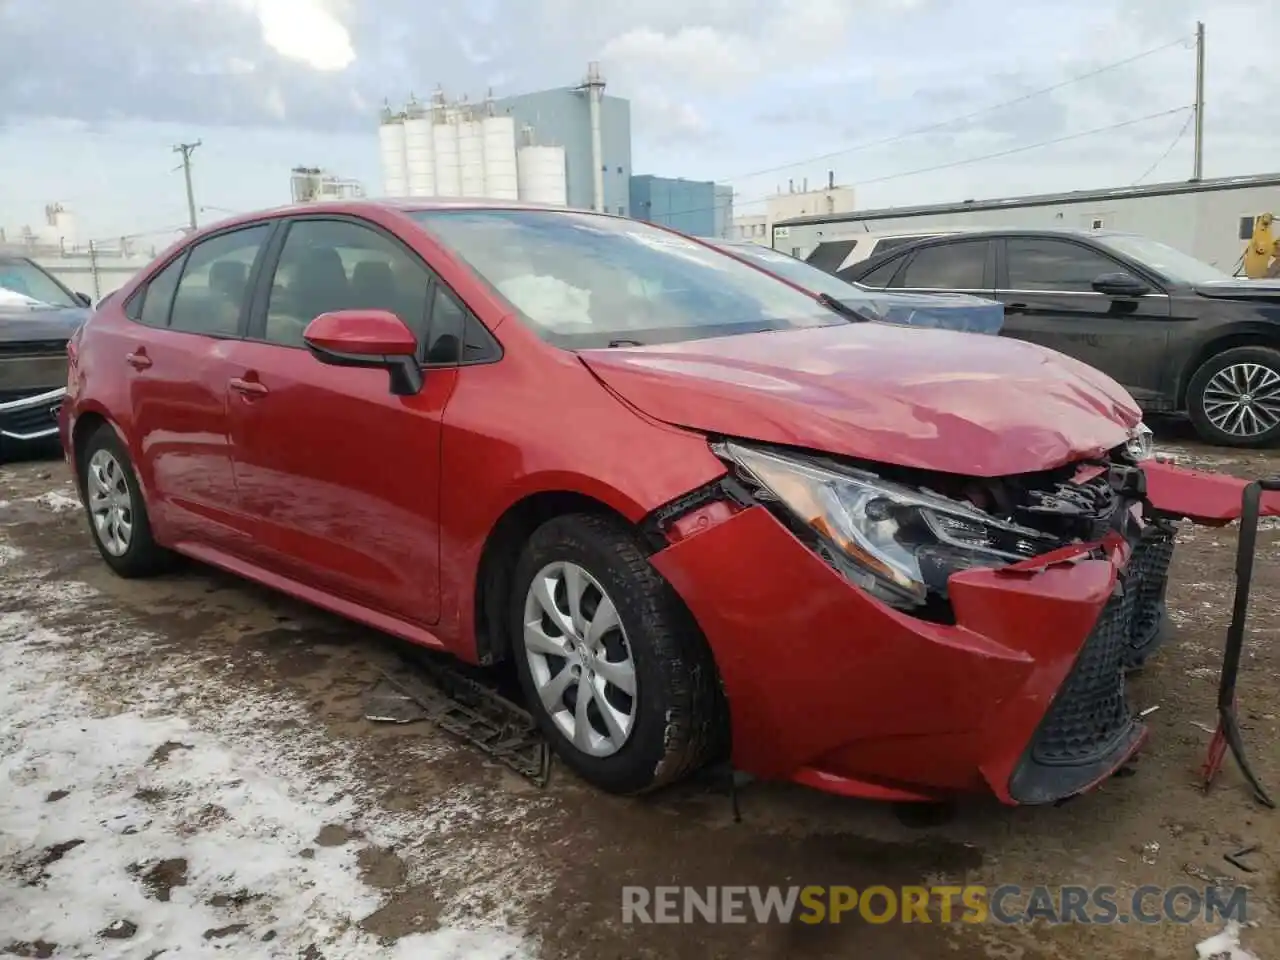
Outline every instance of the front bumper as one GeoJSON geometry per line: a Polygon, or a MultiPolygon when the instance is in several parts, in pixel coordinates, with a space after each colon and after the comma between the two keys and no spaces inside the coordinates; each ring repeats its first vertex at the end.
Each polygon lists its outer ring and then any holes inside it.
{"type": "Polygon", "coordinates": [[[734,765],[759,777],[789,779],[836,793],[885,799],[929,799],[963,791],[991,791],[1006,804],[1051,802],[1083,792],[1124,763],[1142,743],[1147,732],[1128,709],[1123,668],[1142,659],[1157,638],[1170,544],[1153,533],[1133,546],[1114,534],[1100,552],[1073,548],[1000,570],[975,569],[954,576],[949,584],[956,625],[929,623],[878,603],[854,587],[798,541],[765,509],[755,505],[658,553],[652,561],[685,600],[713,648],[730,708],[734,765]]]}
{"type": "Polygon", "coordinates": [[[0,401],[0,442],[31,442],[51,439],[59,435],[59,413],[66,396],[66,387],[59,387],[24,396],[0,401]]]}

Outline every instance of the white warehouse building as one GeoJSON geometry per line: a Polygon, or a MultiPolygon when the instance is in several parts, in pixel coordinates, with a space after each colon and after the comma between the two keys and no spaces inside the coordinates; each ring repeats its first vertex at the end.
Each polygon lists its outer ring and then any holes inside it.
{"type": "Polygon", "coordinates": [[[519,200],[558,205],[567,204],[567,185],[564,147],[537,144],[532,126],[518,129],[514,117],[497,113],[491,100],[479,106],[447,101],[439,90],[427,106],[411,100],[403,112],[384,111],[379,133],[383,194],[392,197],[462,197],[519,200]]]}
{"type": "Polygon", "coordinates": [[[1280,173],[996,199],[823,214],[774,221],[771,237],[773,248],[808,259],[821,244],[838,244],[851,248],[861,234],[910,233],[949,228],[1060,228],[1119,231],[1144,235],[1167,244],[1229,273],[1235,272],[1252,231],[1255,217],[1266,212],[1280,215],[1280,173]]]}

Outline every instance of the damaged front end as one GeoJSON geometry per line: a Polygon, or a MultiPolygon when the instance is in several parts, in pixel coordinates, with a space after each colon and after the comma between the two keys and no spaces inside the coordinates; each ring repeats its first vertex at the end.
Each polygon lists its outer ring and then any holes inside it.
{"type": "MultiPolygon", "coordinates": [[[[1084,792],[1124,764],[1147,736],[1126,697],[1126,673],[1152,654],[1162,637],[1169,567],[1176,539],[1176,519],[1153,508],[1147,497],[1144,468],[1148,451],[1124,445],[1104,456],[1029,475],[981,479],[866,463],[762,444],[722,439],[713,448],[731,469],[717,489],[733,506],[687,539],[674,526],[654,563],[686,599],[715,650],[730,705],[736,765],[759,776],[780,776],[840,794],[891,799],[925,799],[985,786],[1006,803],[1050,803],[1084,792]],[[722,600],[726,592],[738,598],[732,610],[722,600]]],[[[704,497],[685,507],[693,515],[711,515],[704,497]]]]}

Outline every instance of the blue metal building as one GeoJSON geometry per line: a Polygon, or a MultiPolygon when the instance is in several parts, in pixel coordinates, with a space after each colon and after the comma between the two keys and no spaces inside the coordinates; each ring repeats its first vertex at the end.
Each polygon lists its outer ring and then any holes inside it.
{"type": "MultiPolygon", "coordinates": [[[[536,92],[494,100],[496,114],[512,116],[516,120],[517,136],[525,126],[533,128],[534,142],[541,145],[564,147],[566,156],[567,202],[569,206],[590,209],[595,206],[595,189],[590,98],[590,88],[586,85],[579,88],[561,88],[536,92]]],[[[631,125],[629,101],[623,98],[600,95],[600,128],[603,207],[609,213],[626,215],[630,213],[629,186],[631,178],[631,125]]]]}
{"type": "Polygon", "coordinates": [[[732,221],[732,188],[709,181],[694,181],[681,178],[667,178],[649,175],[631,177],[630,202],[633,217],[666,226],[694,236],[713,237],[725,237],[732,221]]]}

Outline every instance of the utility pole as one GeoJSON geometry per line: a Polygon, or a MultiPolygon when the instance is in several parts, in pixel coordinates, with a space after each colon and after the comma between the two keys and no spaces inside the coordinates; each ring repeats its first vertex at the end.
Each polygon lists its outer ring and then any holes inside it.
{"type": "Polygon", "coordinates": [[[184,173],[187,201],[188,205],[190,230],[194,232],[197,228],[197,215],[191,173],[191,153],[201,145],[202,141],[198,140],[191,143],[181,143],[173,147],[173,151],[182,155],[182,168],[184,173]]]}
{"type": "Polygon", "coordinates": [[[1205,27],[1203,22],[1198,21],[1196,27],[1196,71],[1194,145],[1193,181],[1202,180],[1203,164],[1203,134],[1205,55],[1205,27]]]}

